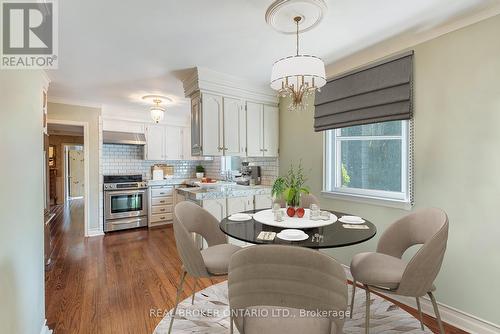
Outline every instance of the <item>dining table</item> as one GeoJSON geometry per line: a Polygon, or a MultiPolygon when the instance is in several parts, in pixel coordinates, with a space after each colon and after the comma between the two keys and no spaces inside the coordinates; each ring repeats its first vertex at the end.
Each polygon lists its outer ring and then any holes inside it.
{"type": "MultiPolygon", "coordinates": [[[[364,229],[349,228],[349,224],[343,223],[336,219],[333,223],[324,226],[314,227],[300,227],[299,229],[308,235],[307,239],[300,241],[290,241],[281,239],[277,236],[272,240],[268,241],[257,238],[261,232],[273,232],[278,233],[285,229],[282,227],[269,225],[254,219],[254,215],[263,210],[251,210],[243,213],[249,214],[249,219],[241,221],[235,221],[227,217],[222,220],[219,225],[221,231],[230,237],[251,244],[278,244],[305,247],[315,249],[335,248],[348,246],[366,242],[375,236],[377,231],[376,226],[365,218],[363,224],[368,227],[364,229]]],[[[327,211],[336,216],[331,217],[339,218],[343,216],[349,216],[351,214],[322,209],[322,211],[327,211]]]]}

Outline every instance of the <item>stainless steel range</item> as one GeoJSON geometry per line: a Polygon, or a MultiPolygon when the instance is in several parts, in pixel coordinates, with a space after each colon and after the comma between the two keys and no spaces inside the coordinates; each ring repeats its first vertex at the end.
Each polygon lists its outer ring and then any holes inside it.
{"type": "Polygon", "coordinates": [[[146,226],[148,225],[148,198],[147,183],[142,180],[142,175],[104,175],[104,232],[120,230],[146,226]]]}

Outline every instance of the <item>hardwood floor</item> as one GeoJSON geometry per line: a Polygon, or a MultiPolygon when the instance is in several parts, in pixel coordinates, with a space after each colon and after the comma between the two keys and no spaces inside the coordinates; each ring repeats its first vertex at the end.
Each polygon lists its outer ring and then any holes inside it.
{"type": "MultiPolygon", "coordinates": [[[[144,228],[112,233],[102,237],[83,238],[83,200],[71,201],[71,206],[56,207],[52,210],[56,215],[51,229],[54,245],[52,266],[46,273],[46,314],[49,328],[54,329],[54,334],[75,333],[101,334],[116,333],[151,334],[164,313],[173,307],[176,289],[180,275],[181,263],[176,251],[172,227],[167,227],[148,230],[144,228]]],[[[214,280],[204,279],[199,281],[197,291],[226,279],[222,277],[214,280]]],[[[188,276],[182,299],[186,298],[191,294],[194,280],[188,276]]],[[[437,326],[433,317],[425,316],[425,324],[437,334],[437,326]]],[[[461,334],[465,332],[446,325],[446,333],[461,334]]],[[[400,304],[401,306],[416,317],[417,311],[400,304]]]]}

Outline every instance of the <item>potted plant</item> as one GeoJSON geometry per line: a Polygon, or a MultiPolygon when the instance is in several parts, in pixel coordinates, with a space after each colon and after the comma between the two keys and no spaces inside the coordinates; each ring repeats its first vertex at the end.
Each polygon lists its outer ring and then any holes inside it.
{"type": "Polygon", "coordinates": [[[294,168],[293,164],[291,165],[289,170],[286,176],[279,176],[274,182],[272,189],[272,194],[275,199],[280,199],[285,201],[288,207],[287,214],[293,216],[295,213],[296,209],[300,204],[301,194],[309,194],[309,188],[304,185],[306,180],[303,171],[301,164],[299,163],[298,167],[294,168]],[[293,209],[293,214],[291,214],[291,208],[293,209]]]}
{"type": "Polygon", "coordinates": [[[197,165],[196,168],[196,178],[200,179],[204,177],[205,170],[203,166],[201,165],[197,165]]]}

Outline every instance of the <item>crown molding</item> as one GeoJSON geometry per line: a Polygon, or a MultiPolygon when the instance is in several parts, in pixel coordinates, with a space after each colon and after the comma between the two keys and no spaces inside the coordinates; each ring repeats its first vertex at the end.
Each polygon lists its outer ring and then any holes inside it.
{"type": "Polygon", "coordinates": [[[199,91],[225,95],[235,97],[274,104],[278,104],[278,98],[276,92],[269,87],[262,85],[252,84],[242,78],[218,72],[202,67],[196,67],[187,75],[182,79],[185,97],[190,97],[199,91]]]}

